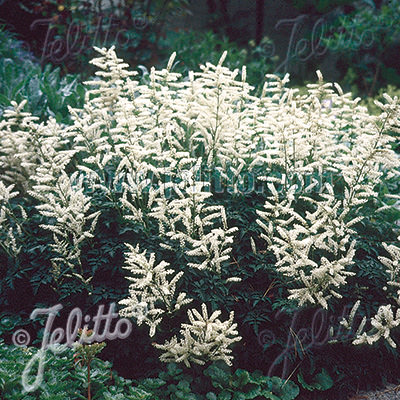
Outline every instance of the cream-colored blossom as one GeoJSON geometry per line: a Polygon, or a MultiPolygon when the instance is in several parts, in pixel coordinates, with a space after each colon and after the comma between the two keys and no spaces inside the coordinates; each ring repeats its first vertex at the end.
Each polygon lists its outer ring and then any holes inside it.
{"type": "Polygon", "coordinates": [[[209,317],[207,307],[203,302],[201,315],[196,309],[189,310],[188,313],[190,324],[182,324],[181,337],[179,341],[175,335],[170,341],[166,341],[163,345],[155,344],[155,347],[164,351],[160,357],[161,361],[168,362],[184,362],[187,367],[191,366],[190,362],[203,365],[208,361],[214,361],[221,360],[232,366],[232,359],[230,346],[241,339],[237,331],[237,324],[233,322],[234,314],[232,311],[228,320],[224,322],[217,318],[221,315],[221,311],[217,310],[209,317]]]}
{"type": "Polygon", "coordinates": [[[168,280],[168,276],[174,273],[174,269],[167,269],[169,263],[162,261],[156,265],[155,262],[155,255],[153,252],[148,259],[146,256],[146,251],[140,252],[138,244],[135,248],[131,244],[126,244],[129,250],[126,254],[126,264],[124,268],[128,269],[131,275],[126,278],[132,282],[129,288],[129,297],[120,301],[120,305],[125,305],[125,308],[120,311],[120,314],[129,317],[136,316],[138,325],[145,323],[150,327],[150,336],[155,336],[156,328],[166,314],[170,315],[178,310],[183,306],[190,303],[192,300],[186,297],[186,293],[180,292],[177,296],[175,292],[177,283],[183,275],[183,271],[173,275],[172,279],[168,280]],[[143,304],[147,305],[145,314],[137,316],[137,310],[138,304],[143,304]]]}

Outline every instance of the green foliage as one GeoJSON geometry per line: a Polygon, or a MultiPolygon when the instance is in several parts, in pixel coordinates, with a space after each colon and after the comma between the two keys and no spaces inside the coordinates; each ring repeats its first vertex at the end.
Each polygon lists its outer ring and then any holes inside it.
{"type": "Polygon", "coordinates": [[[250,41],[245,48],[239,47],[235,42],[231,42],[225,35],[221,37],[211,31],[205,32],[201,32],[186,30],[181,30],[177,32],[169,31],[166,38],[161,41],[162,48],[164,49],[164,57],[168,60],[171,48],[178,54],[172,71],[181,73],[185,75],[190,71],[197,71],[206,58],[211,64],[217,64],[223,52],[228,50],[228,55],[224,62],[225,65],[232,70],[237,69],[241,70],[242,66],[245,65],[247,70],[247,81],[254,86],[259,87],[264,80],[265,74],[273,72],[277,66],[278,56],[274,55],[274,45],[271,39],[265,36],[257,46],[254,41],[250,41]]]}
{"type": "Polygon", "coordinates": [[[78,107],[82,105],[85,91],[83,86],[79,81],[79,77],[71,75],[60,76],[60,70],[47,65],[42,69],[37,60],[27,51],[22,48],[22,44],[3,28],[0,28],[0,114],[11,105],[11,101],[15,101],[19,103],[24,99],[28,100],[28,104],[27,108],[33,115],[37,116],[43,120],[51,116],[55,118],[59,122],[65,123],[69,121],[70,115],[67,106],[78,107]]]}
{"type": "Polygon", "coordinates": [[[35,44],[36,52],[45,61],[61,65],[64,71],[75,73],[82,73],[85,78],[89,77],[94,70],[88,66],[88,62],[94,55],[93,46],[104,47],[118,46],[125,60],[133,65],[142,64],[153,65],[157,60],[159,49],[159,41],[165,30],[167,23],[173,18],[185,16],[187,12],[188,0],[156,0],[152,1],[142,0],[129,0],[122,2],[95,2],[75,0],[69,0],[62,3],[56,0],[49,0],[45,2],[37,1],[21,4],[25,11],[42,14],[48,23],[46,40],[35,44]]]}
{"type": "MultiPolygon", "coordinates": [[[[212,365],[205,369],[203,374],[194,377],[181,369],[175,364],[168,364],[165,372],[160,372],[158,378],[149,378],[134,382],[116,375],[111,369],[111,364],[95,358],[92,362],[91,375],[92,400],[104,399],[139,400],[186,400],[233,399],[231,400],[249,399],[294,400],[300,391],[292,381],[283,381],[275,377],[269,378],[256,371],[252,373],[239,369],[232,373],[222,366],[212,365]]],[[[34,348],[22,348],[6,345],[0,340],[0,395],[3,400],[41,400],[50,399],[55,400],[68,398],[72,400],[86,399],[85,393],[87,385],[86,367],[74,362],[74,353],[72,349],[58,349],[56,355],[49,349],[47,350],[42,383],[38,389],[28,394],[23,392],[21,377],[25,367],[38,350],[34,348]]],[[[34,366],[28,380],[34,380],[36,371],[34,366]]]]}
{"type": "Polygon", "coordinates": [[[352,0],[336,0],[332,1],[328,0],[289,0],[293,5],[302,12],[317,12],[323,14],[328,12],[335,8],[345,5],[353,4],[356,1],[352,0]]]}
{"type": "Polygon", "coordinates": [[[261,372],[257,371],[250,373],[246,370],[238,369],[233,373],[222,364],[214,363],[204,370],[202,376],[197,375],[195,376],[186,373],[174,364],[167,364],[167,372],[161,372],[158,378],[153,379],[149,378],[140,382],[139,387],[143,387],[146,391],[154,391],[160,398],[167,398],[173,400],[181,399],[206,400],[221,399],[234,400],[251,399],[290,400],[295,399],[299,393],[299,388],[291,381],[284,381],[276,377],[269,377],[263,376],[261,372]]]}
{"type": "Polygon", "coordinates": [[[387,86],[379,89],[378,93],[373,97],[369,97],[363,98],[362,103],[364,105],[368,108],[371,113],[375,115],[379,115],[380,111],[379,107],[375,104],[375,100],[377,100],[381,102],[384,101],[383,94],[386,93],[393,97],[395,96],[400,97],[400,90],[397,86],[391,85],[387,86]]]}
{"type": "Polygon", "coordinates": [[[297,378],[302,387],[309,391],[319,390],[320,391],[324,391],[330,389],[333,385],[333,381],[325,369],[322,369],[321,373],[316,374],[310,382],[306,382],[306,381],[301,373],[297,374],[297,378]]]}
{"type": "MultiPolygon", "coordinates": [[[[42,385],[35,391],[28,393],[24,392],[21,381],[22,374],[26,366],[38,350],[34,348],[20,348],[4,344],[4,341],[0,340],[0,397],[5,400],[45,400],[86,399],[87,375],[86,368],[74,363],[73,350],[66,347],[63,351],[60,347],[55,355],[49,348],[46,352],[42,385]]],[[[135,400],[150,398],[150,394],[132,386],[132,382],[121,378],[111,371],[111,363],[95,359],[92,364],[92,400],[98,400],[116,398],[135,400]]],[[[28,381],[30,383],[35,380],[38,365],[36,361],[33,365],[28,381]]]]}
{"type": "Polygon", "coordinates": [[[400,17],[400,6],[397,0],[384,0],[380,8],[376,7],[373,1],[357,2],[355,11],[349,15],[343,13],[333,21],[328,28],[328,32],[323,41],[328,50],[341,54],[338,66],[344,76],[344,82],[354,94],[373,96],[381,88],[388,85],[400,85],[400,68],[395,55],[398,51],[400,43],[400,31],[398,26],[395,22],[400,17]]]}

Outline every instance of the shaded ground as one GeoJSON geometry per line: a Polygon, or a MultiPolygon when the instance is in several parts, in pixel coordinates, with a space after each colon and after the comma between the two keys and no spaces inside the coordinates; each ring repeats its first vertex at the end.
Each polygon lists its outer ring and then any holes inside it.
{"type": "Polygon", "coordinates": [[[349,398],[349,400],[400,400],[400,385],[388,385],[386,388],[378,391],[368,392],[361,392],[349,398]]]}

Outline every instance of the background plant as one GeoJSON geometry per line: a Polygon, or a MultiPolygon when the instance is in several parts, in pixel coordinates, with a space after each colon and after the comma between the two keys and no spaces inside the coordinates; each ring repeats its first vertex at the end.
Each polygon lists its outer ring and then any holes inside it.
{"type": "MultiPolygon", "coordinates": [[[[94,55],[92,50],[93,46],[106,47],[113,45],[118,45],[125,59],[132,64],[154,64],[157,60],[159,49],[159,41],[164,32],[167,22],[178,15],[182,16],[186,14],[188,4],[187,0],[149,1],[112,1],[107,4],[100,1],[84,1],[71,0],[61,3],[56,0],[51,0],[44,2],[37,2],[26,4],[22,1],[20,5],[28,12],[40,13],[46,21],[46,38],[35,44],[37,53],[41,58],[42,62],[49,61],[62,67],[64,71],[74,72],[82,71],[82,67],[86,68],[88,62],[94,55]]],[[[89,70],[86,78],[94,71],[89,70]]]]}
{"type": "Polygon", "coordinates": [[[201,63],[204,62],[204,57],[207,57],[208,62],[214,64],[218,63],[222,53],[228,51],[227,57],[223,64],[232,70],[237,68],[241,69],[244,64],[247,68],[247,82],[254,86],[259,86],[263,81],[266,73],[272,73],[277,65],[278,59],[277,55],[272,54],[273,46],[272,40],[265,36],[258,45],[254,40],[250,41],[246,47],[239,46],[234,42],[230,41],[227,36],[220,36],[210,30],[206,32],[185,30],[181,30],[177,32],[171,31],[167,32],[166,37],[162,42],[166,57],[170,57],[169,49],[173,49],[177,54],[173,70],[185,75],[190,71],[198,70],[201,63]]]}
{"type": "Polygon", "coordinates": [[[386,0],[381,2],[366,1],[355,3],[355,10],[350,14],[339,15],[330,25],[324,42],[328,49],[340,53],[339,68],[345,76],[343,81],[354,93],[365,94],[369,96],[376,94],[379,88],[390,84],[399,85],[399,67],[392,55],[398,51],[399,45],[399,30],[393,23],[399,14],[400,6],[398,1],[386,0]]]}
{"type": "Polygon", "coordinates": [[[324,14],[332,10],[341,6],[347,6],[356,2],[353,0],[337,0],[333,1],[321,0],[290,0],[294,7],[298,8],[302,13],[313,13],[318,12],[316,13],[324,14]]]}
{"type": "Polygon", "coordinates": [[[84,88],[79,82],[78,76],[68,75],[61,77],[59,69],[47,65],[42,69],[37,59],[29,52],[24,49],[21,42],[19,41],[2,26],[0,29],[0,114],[4,112],[5,108],[10,106],[12,101],[20,102],[30,99],[26,109],[36,116],[43,120],[51,116],[55,118],[59,122],[67,122],[69,118],[68,105],[76,107],[82,105],[84,94],[84,88]]]}

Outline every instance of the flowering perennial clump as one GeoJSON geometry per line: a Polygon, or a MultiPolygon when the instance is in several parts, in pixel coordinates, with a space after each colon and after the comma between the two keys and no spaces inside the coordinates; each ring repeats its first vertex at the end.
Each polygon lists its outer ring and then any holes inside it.
{"type": "MultiPolygon", "coordinates": [[[[278,269],[289,278],[294,278],[301,286],[290,290],[290,297],[300,304],[317,303],[327,309],[330,297],[340,297],[340,287],[346,284],[346,278],[355,274],[351,269],[355,253],[354,226],[362,220],[361,206],[377,196],[376,188],[382,178],[389,178],[399,174],[399,158],[389,145],[395,140],[388,132],[399,130],[399,99],[386,96],[387,104],[378,103],[383,112],[379,118],[368,115],[366,109],[358,105],[359,99],[352,100],[336,83],[336,94],[331,88],[332,84],[323,82],[322,75],[318,72],[319,84],[308,84],[309,96],[294,96],[294,90],[282,90],[281,86],[285,80],[269,89],[273,94],[270,103],[270,112],[274,117],[274,138],[269,139],[276,151],[266,149],[264,159],[277,164],[282,173],[266,174],[262,179],[266,181],[271,194],[264,207],[265,211],[257,211],[260,217],[257,221],[265,232],[262,236],[276,256],[278,269]]],[[[386,209],[384,203],[380,210],[386,209]]]]}
{"type": "MultiPolygon", "coordinates": [[[[265,202],[256,212],[261,235],[250,239],[253,252],[268,253],[275,258],[276,269],[287,286],[289,298],[299,306],[314,304],[327,308],[335,298],[340,298],[350,278],[354,276],[358,225],[363,219],[362,207],[371,202],[378,213],[391,207],[394,195],[378,196],[379,182],[399,176],[400,160],[393,149],[394,133],[400,133],[400,105],[398,99],[385,96],[385,104],[377,102],[381,115],[373,116],[337,84],[326,83],[318,70],[318,83],[307,85],[307,93],[303,95],[287,87],[289,76],[268,75],[261,94],[256,97],[246,79],[246,69],[231,71],[223,65],[225,53],[217,65],[205,64],[199,72],[191,72],[185,77],[173,72],[174,53],[165,69],[158,71],[154,68],[141,81],[111,49],[97,49],[101,55],[91,62],[100,69],[89,83],[83,109],[70,109],[73,126],[62,126],[52,119],[43,124],[23,110],[24,102],[6,111],[0,125],[0,229],[7,234],[7,246],[17,258],[21,244],[18,240],[26,214],[22,205],[17,218],[11,204],[17,191],[34,202],[36,211],[47,221],[40,228],[52,233],[52,261],[54,278],[69,272],[87,282],[80,274],[82,250],[89,248],[101,216],[96,207],[98,199],[105,200],[132,232],[142,232],[149,239],[157,237],[160,253],[185,260],[185,268],[201,273],[209,273],[228,282],[240,281],[231,270],[231,250],[243,236],[227,217],[227,211],[215,195],[222,191],[238,194],[247,185],[247,190],[261,189],[265,202]]],[[[150,336],[155,336],[164,318],[171,318],[191,301],[182,289],[185,273],[138,243],[137,235],[131,234],[125,258],[131,284],[128,297],[120,301],[123,316],[135,316],[136,306],[146,304],[148,313],[138,317],[136,322],[150,326],[150,336]]],[[[156,347],[164,351],[161,360],[183,362],[187,365],[220,359],[231,363],[230,346],[240,339],[231,313],[228,322],[219,321],[220,311],[214,311],[209,319],[206,304],[201,304],[202,315],[195,309],[187,311],[190,324],[182,324],[181,340],[176,337],[156,347]]],[[[389,331],[399,325],[399,314],[394,315],[390,305],[382,305],[370,323],[377,331],[370,336],[364,332],[365,319],[355,341],[372,343],[382,336],[392,344],[389,331]]],[[[396,245],[385,245],[389,257],[381,256],[380,261],[387,269],[389,287],[398,287],[400,251],[396,245]]]]}
{"type": "Polygon", "coordinates": [[[354,233],[349,227],[359,220],[357,218],[345,223],[345,212],[340,212],[341,201],[335,200],[333,189],[328,183],[325,187],[326,193],[320,193],[321,200],[317,201],[311,198],[305,197],[301,198],[313,207],[313,213],[307,211],[304,218],[291,207],[294,197],[295,187],[289,188],[287,199],[279,200],[279,196],[272,183],[269,185],[274,196],[271,202],[267,201],[264,207],[267,211],[258,211],[259,216],[263,219],[257,221],[267,233],[262,235],[276,255],[278,269],[288,277],[292,277],[301,282],[305,287],[297,289],[290,289],[290,298],[297,299],[300,305],[307,302],[318,303],[327,308],[327,301],[331,296],[342,297],[336,290],[346,283],[346,277],[355,273],[346,270],[346,266],[351,265],[355,253],[354,246],[354,241],[350,242],[350,233],[354,233]],[[322,249],[326,255],[321,257],[319,261],[313,259],[311,254],[322,249]],[[268,226],[262,221],[269,220],[268,226]]]}

